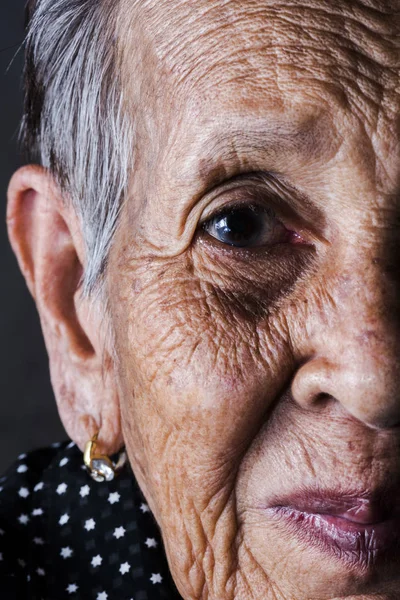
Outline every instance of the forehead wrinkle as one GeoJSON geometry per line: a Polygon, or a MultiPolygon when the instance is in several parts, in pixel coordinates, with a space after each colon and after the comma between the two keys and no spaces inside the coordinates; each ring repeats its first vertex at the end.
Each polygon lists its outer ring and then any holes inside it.
{"type": "Polygon", "coordinates": [[[195,10],[192,0],[144,0],[132,3],[138,7],[137,16],[141,37],[145,37],[155,59],[147,74],[157,80],[157,92],[180,104],[191,97],[194,102],[212,98],[233,87],[237,96],[251,98],[261,85],[269,87],[281,86],[285,95],[293,89],[293,82],[305,88],[311,84],[314,88],[311,93],[318,95],[317,83],[321,84],[326,100],[349,105],[363,119],[367,119],[373,129],[382,108],[396,104],[393,89],[393,80],[398,81],[399,63],[399,12],[396,3],[374,1],[334,2],[326,0],[311,0],[305,5],[298,1],[240,0],[196,0],[195,10]]]}
{"type": "MultiPolygon", "coordinates": [[[[302,93],[304,101],[324,106],[332,111],[332,98],[339,109],[350,107],[352,112],[373,131],[377,132],[378,143],[383,134],[382,123],[386,124],[385,132],[392,124],[399,107],[399,19],[398,2],[381,2],[373,0],[337,2],[325,0],[311,0],[305,5],[298,1],[240,0],[196,0],[196,10],[192,0],[121,0],[126,8],[136,5],[136,37],[131,36],[124,50],[126,68],[135,40],[139,56],[143,53],[143,43],[153,60],[143,74],[150,82],[147,94],[148,100],[137,105],[141,113],[147,109],[151,116],[152,137],[159,137],[158,128],[165,129],[160,139],[164,158],[170,130],[166,124],[169,118],[175,119],[190,104],[197,118],[214,110],[221,118],[238,108],[251,111],[259,105],[263,111],[271,100],[283,110],[295,94],[302,93]],[[317,79],[324,84],[322,97],[314,84],[317,79]]],[[[232,147],[231,156],[244,147],[243,135],[232,147]]],[[[132,89],[134,83],[127,69],[126,79],[132,89]]],[[[229,144],[221,135],[217,147],[229,144]]],[[[129,34],[128,19],[124,18],[125,34],[129,34]]],[[[255,135],[254,144],[259,145],[255,135]]]]}
{"type": "Polygon", "coordinates": [[[224,45],[229,47],[231,41],[237,49],[247,45],[253,48],[254,42],[262,40],[263,46],[267,48],[271,29],[278,31],[285,40],[285,44],[292,42],[299,47],[301,41],[314,38],[313,33],[318,35],[317,46],[329,52],[330,46],[344,46],[358,52],[383,67],[398,67],[398,41],[399,7],[382,11],[382,4],[323,0],[311,0],[306,4],[294,2],[244,0],[236,1],[197,0],[195,10],[191,0],[169,0],[167,5],[161,1],[156,2],[144,2],[144,14],[151,22],[150,31],[155,43],[155,48],[162,62],[170,65],[172,72],[181,64],[183,58],[188,58],[188,64],[202,54],[201,50],[210,51],[224,45]]]}

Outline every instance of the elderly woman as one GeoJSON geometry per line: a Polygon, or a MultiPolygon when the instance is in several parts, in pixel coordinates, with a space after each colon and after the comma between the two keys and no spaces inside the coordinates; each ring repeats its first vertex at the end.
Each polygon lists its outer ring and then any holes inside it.
{"type": "Polygon", "coordinates": [[[102,0],[31,0],[26,65],[26,96],[23,134],[32,164],[17,171],[10,184],[7,221],[11,243],[38,309],[49,356],[52,382],[61,418],[73,443],[35,453],[19,461],[2,483],[1,567],[10,598],[81,599],[290,600],[395,600],[400,598],[400,405],[399,132],[400,0],[102,0]]]}

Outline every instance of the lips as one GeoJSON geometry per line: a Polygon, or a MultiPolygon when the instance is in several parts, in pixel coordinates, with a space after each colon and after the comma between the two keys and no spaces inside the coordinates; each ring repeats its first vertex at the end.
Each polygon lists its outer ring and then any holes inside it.
{"type": "Polygon", "coordinates": [[[381,561],[400,561],[400,496],[398,491],[385,488],[374,492],[362,491],[356,494],[336,491],[325,491],[310,489],[291,494],[268,506],[267,514],[282,524],[284,528],[305,544],[334,555],[342,561],[361,567],[364,571],[372,569],[381,561]]]}
{"type": "Polygon", "coordinates": [[[275,506],[287,506],[302,512],[316,514],[327,514],[347,519],[356,523],[365,524],[370,524],[380,522],[394,515],[396,511],[400,514],[397,503],[392,500],[397,496],[392,493],[377,492],[373,493],[363,492],[359,495],[349,494],[331,491],[306,490],[282,498],[275,506]]]}

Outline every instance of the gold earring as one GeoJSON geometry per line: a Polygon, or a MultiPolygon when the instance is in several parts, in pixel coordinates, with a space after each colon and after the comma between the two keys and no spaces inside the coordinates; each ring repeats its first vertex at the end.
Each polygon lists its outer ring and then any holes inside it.
{"type": "Polygon", "coordinates": [[[107,455],[95,454],[95,449],[97,445],[98,433],[96,433],[86,444],[84,454],[84,463],[89,473],[94,480],[98,482],[112,481],[125,464],[127,456],[125,451],[122,451],[119,456],[118,460],[115,464],[107,455]]]}

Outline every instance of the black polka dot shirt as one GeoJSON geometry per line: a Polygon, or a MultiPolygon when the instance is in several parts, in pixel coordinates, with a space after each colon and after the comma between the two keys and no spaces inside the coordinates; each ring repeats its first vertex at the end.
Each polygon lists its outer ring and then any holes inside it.
{"type": "Polygon", "coordinates": [[[66,442],[22,456],[0,480],[0,600],[162,600],[181,600],[169,572],[159,529],[129,467],[125,467],[120,475],[112,482],[95,483],[83,467],[82,454],[73,443],[66,442]]]}

